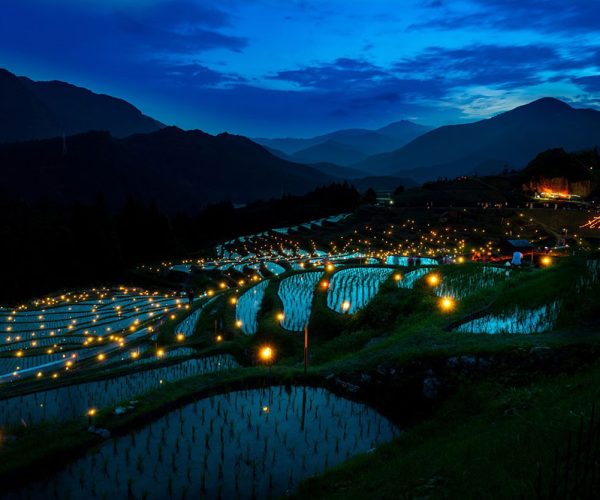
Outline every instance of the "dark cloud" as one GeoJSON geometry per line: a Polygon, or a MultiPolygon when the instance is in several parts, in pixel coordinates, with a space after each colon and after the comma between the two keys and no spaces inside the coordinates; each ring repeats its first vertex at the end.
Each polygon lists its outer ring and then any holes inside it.
{"type": "Polygon", "coordinates": [[[301,87],[332,90],[335,89],[345,88],[349,86],[371,86],[374,81],[380,80],[390,76],[387,72],[380,68],[370,63],[363,60],[344,58],[340,58],[330,63],[304,67],[297,69],[281,71],[268,77],[272,79],[281,80],[294,83],[301,87]]]}
{"type": "Polygon", "coordinates": [[[226,72],[220,72],[200,64],[170,64],[163,62],[157,62],[157,78],[162,78],[174,85],[180,87],[206,87],[236,85],[238,84],[247,83],[246,79],[239,75],[226,72]]]}
{"type": "Polygon", "coordinates": [[[600,24],[600,7],[597,0],[472,0],[459,9],[453,9],[446,3],[432,1],[430,7],[435,9],[435,17],[410,25],[409,30],[414,30],[431,28],[455,30],[476,27],[480,28],[485,27],[506,30],[534,30],[555,33],[596,33],[600,24]]]}
{"type": "Polygon", "coordinates": [[[164,2],[152,3],[142,9],[130,10],[116,9],[116,13],[120,15],[130,17],[140,23],[147,24],[160,24],[171,27],[198,26],[215,29],[230,26],[230,15],[226,12],[207,1],[183,0],[169,0],[169,2],[164,2]]]}
{"type": "Polygon", "coordinates": [[[235,51],[241,51],[247,44],[247,40],[240,37],[226,35],[214,30],[209,30],[197,25],[177,26],[168,27],[159,23],[153,24],[144,24],[120,15],[118,23],[123,32],[133,38],[135,44],[146,49],[158,50],[178,54],[184,54],[197,53],[217,48],[224,48],[235,51]]]}
{"type": "Polygon", "coordinates": [[[583,89],[588,92],[594,93],[596,92],[600,92],[600,75],[592,75],[594,76],[589,76],[574,78],[571,79],[572,82],[578,85],[583,89]]]}
{"type": "Polygon", "coordinates": [[[187,0],[177,0],[173,2],[159,3],[144,9],[133,11],[116,11],[114,15],[118,26],[128,35],[133,36],[139,45],[148,48],[183,54],[200,52],[216,48],[224,48],[240,52],[247,44],[247,40],[243,37],[228,35],[216,30],[230,24],[229,16],[224,12],[210,5],[195,1],[187,0]]]}
{"type": "Polygon", "coordinates": [[[449,49],[441,47],[431,47],[415,57],[402,59],[394,66],[394,70],[404,75],[419,75],[432,76],[441,75],[451,86],[486,85],[503,88],[526,87],[547,81],[540,74],[545,71],[558,71],[585,67],[589,62],[587,58],[580,58],[563,56],[553,47],[536,45],[514,46],[486,45],[474,45],[457,49],[449,49]]]}

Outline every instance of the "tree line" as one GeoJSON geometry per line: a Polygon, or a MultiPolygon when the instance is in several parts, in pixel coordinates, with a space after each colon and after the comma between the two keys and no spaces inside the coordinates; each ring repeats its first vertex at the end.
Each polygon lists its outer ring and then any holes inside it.
{"type": "Polygon", "coordinates": [[[239,235],[260,232],[273,227],[297,224],[311,219],[354,210],[361,202],[361,196],[352,185],[345,182],[331,184],[301,196],[287,195],[276,199],[257,201],[238,208],[228,202],[207,205],[194,214],[186,213],[165,215],[155,202],[145,203],[131,197],[117,210],[111,210],[101,195],[91,204],[72,203],[68,204],[44,201],[28,202],[18,200],[0,192],[0,304],[13,303],[62,289],[115,283],[128,278],[130,269],[139,264],[186,257],[201,252],[208,254],[210,248],[223,241],[239,235]]]}

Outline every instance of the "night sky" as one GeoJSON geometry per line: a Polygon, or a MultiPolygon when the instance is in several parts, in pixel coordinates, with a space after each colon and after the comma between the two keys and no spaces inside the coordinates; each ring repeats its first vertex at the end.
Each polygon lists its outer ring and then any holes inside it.
{"type": "Polygon", "coordinates": [[[600,4],[598,0],[370,0],[366,1],[211,0],[3,0],[0,15],[0,66],[37,80],[59,79],[126,99],[164,123],[216,133],[226,130],[251,136],[311,135],[339,128],[381,126],[393,120],[408,119],[432,126],[484,118],[543,96],[559,97],[575,105],[600,108],[600,4]]]}

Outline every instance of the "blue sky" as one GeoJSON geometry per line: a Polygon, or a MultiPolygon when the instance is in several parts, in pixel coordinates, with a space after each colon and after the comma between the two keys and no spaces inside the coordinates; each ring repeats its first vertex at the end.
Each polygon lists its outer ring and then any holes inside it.
{"type": "Polygon", "coordinates": [[[273,0],[3,0],[0,21],[0,65],[16,73],[38,80],[58,79],[124,98],[164,123],[216,133],[226,130],[251,136],[307,136],[345,127],[378,127],[395,120],[408,119],[433,126],[485,118],[543,96],[554,96],[581,107],[600,107],[600,9],[598,0],[347,0],[343,1],[273,0]]]}

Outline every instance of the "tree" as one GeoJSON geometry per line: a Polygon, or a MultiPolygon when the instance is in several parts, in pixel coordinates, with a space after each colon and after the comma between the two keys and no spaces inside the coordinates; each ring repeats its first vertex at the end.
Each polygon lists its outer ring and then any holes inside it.
{"type": "Polygon", "coordinates": [[[399,196],[404,193],[405,189],[406,188],[402,185],[400,185],[396,187],[393,193],[393,196],[394,198],[399,196]]]}
{"type": "Polygon", "coordinates": [[[377,201],[377,196],[375,190],[371,187],[369,187],[366,192],[365,191],[364,198],[365,202],[371,205],[375,204],[377,201]]]}

